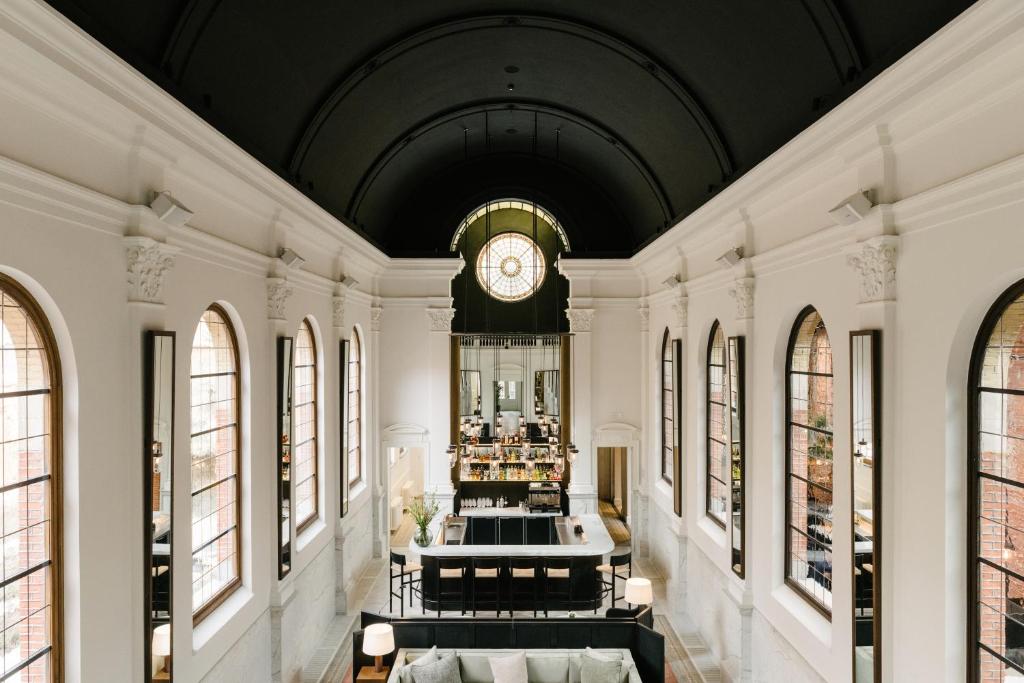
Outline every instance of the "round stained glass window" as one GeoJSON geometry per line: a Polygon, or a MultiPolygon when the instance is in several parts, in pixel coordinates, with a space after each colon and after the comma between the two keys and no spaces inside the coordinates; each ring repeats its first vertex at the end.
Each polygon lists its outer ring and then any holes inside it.
{"type": "Polygon", "coordinates": [[[519,233],[509,232],[494,237],[485,245],[478,255],[476,267],[478,282],[491,296],[503,301],[517,301],[527,298],[537,290],[542,282],[545,274],[545,262],[541,251],[531,239],[519,233]]]}

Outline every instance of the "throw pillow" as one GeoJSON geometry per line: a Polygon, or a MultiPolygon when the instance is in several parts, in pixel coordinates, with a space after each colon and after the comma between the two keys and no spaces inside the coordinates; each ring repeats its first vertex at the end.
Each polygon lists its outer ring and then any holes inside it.
{"type": "Polygon", "coordinates": [[[619,683],[623,662],[605,657],[587,648],[581,659],[581,683],[619,683]]]}
{"type": "Polygon", "coordinates": [[[435,662],[414,667],[412,673],[413,683],[462,683],[457,655],[453,652],[445,655],[435,662]]]}
{"type": "Polygon", "coordinates": [[[440,656],[438,655],[436,646],[432,646],[431,649],[412,662],[401,667],[399,671],[399,677],[400,683],[413,683],[412,672],[412,667],[433,663],[439,660],[440,656]]]}
{"type": "Polygon", "coordinates": [[[528,683],[528,675],[525,651],[506,656],[489,658],[490,666],[495,683],[528,683]]]}

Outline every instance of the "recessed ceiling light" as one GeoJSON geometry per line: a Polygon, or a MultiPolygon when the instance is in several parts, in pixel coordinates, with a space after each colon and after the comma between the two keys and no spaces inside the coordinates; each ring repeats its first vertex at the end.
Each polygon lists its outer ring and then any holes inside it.
{"type": "Polygon", "coordinates": [[[513,91],[515,87],[514,83],[508,83],[507,86],[506,85],[508,91],[513,91]]]}
{"type": "Polygon", "coordinates": [[[508,128],[507,130],[506,128],[506,133],[512,135],[516,134],[518,132],[517,129],[513,128],[508,128]]]}
{"type": "Polygon", "coordinates": [[[518,73],[520,69],[517,66],[513,65],[509,65],[504,68],[504,72],[511,74],[518,73]]]}

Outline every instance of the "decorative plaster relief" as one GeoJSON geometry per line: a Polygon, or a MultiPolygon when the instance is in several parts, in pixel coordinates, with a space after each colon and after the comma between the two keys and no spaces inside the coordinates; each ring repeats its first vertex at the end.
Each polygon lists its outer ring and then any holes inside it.
{"type": "Polygon", "coordinates": [[[638,308],[640,317],[640,326],[639,328],[641,332],[649,331],[650,308],[646,307],[643,307],[639,309],[638,308]]]}
{"type": "Polygon", "coordinates": [[[736,315],[736,319],[740,320],[752,318],[753,314],[754,292],[754,279],[749,277],[736,280],[733,287],[729,289],[729,295],[735,300],[736,315]]]}
{"type": "Polygon", "coordinates": [[[456,312],[454,308],[428,308],[426,310],[430,320],[430,330],[436,332],[451,332],[452,322],[456,312]]]}
{"type": "Polygon", "coordinates": [[[580,309],[570,308],[565,311],[568,319],[571,333],[591,332],[594,313],[594,309],[580,309]]]}
{"type": "Polygon", "coordinates": [[[286,302],[292,293],[292,288],[284,278],[272,277],[267,277],[267,314],[269,319],[276,320],[286,320],[285,307],[286,302]]]}
{"type": "Polygon", "coordinates": [[[126,253],[127,267],[128,301],[163,304],[163,292],[166,274],[174,264],[174,260],[180,249],[156,241],[150,238],[133,236],[123,238],[126,253]]]}
{"type": "Polygon", "coordinates": [[[688,296],[681,296],[672,302],[672,309],[676,319],[677,326],[683,328],[687,327],[688,323],[688,296]]]}
{"type": "Polygon", "coordinates": [[[895,300],[897,295],[896,267],[898,256],[898,238],[893,236],[878,236],[862,242],[858,252],[849,254],[846,263],[860,274],[861,303],[895,300]]]}
{"type": "Polygon", "coordinates": [[[372,332],[379,332],[381,329],[381,323],[383,312],[383,308],[379,306],[373,306],[370,310],[371,317],[370,324],[370,328],[372,332]]]}
{"type": "Polygon", "coordinates": [[[332,323],[335,328],[344,328],[344,320],[345,298],[342,296],[334,296],[332,300],[332,323]]]}

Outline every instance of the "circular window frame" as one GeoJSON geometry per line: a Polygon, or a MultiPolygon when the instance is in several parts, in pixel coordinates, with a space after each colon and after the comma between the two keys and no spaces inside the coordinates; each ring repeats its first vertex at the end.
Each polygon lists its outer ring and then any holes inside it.
{"type": "Polygon", "coordinates": [[[543,284],[547,274],[547,264],[543,253],[538,244],[527,235],[514,231],[505,231],[490,238],[481,248],[476,258],[475,273],[478,284],[492,298],[507,303],[513,303],[525,300],[537,293],[543,284]],[[510,239],[520,241],[530,245],[527,254],[531,252],[537,256],[536,273],[533,280],[525,290],[519,290],[512,294],[506,294],[494,291],[492,278],[488,271],[499,273],[498,278],[508,279],[519,278],[527,262],[511,255],[502,258],[496,263],[487,263],[488,257],[497,242],[510,239]],[[507,263],[514,267],[511,275],[506,271],[507,263]]]}

